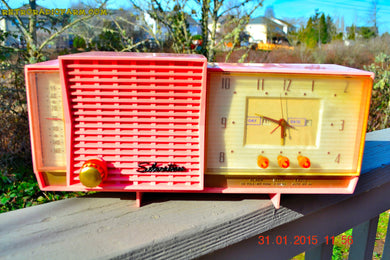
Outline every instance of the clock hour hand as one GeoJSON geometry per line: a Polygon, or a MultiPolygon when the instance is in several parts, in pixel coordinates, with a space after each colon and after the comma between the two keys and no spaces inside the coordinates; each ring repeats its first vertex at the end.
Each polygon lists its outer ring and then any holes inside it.
{"type": "Polygon", "coordinates": [[[295,127],[294,127],[287,122],[286,120],[282,119],[280,121],[280,125],[283,127],[289,127],[293,129],[295,129],[295,127]]]}
{"type": "Polygon", "coordinates": [[[254,114],[262,118],[277,124],[280,125],[280,120],[273,119],[256,113],[254,114]]]}
{"type": "Polygon", "coordinates": [[[278,120],[264,116],[259,114],[254,114],[260,117],[276,124],[278,124],[276,128],[274,128],[271,132],[271,134],[275,132],[280,126],[281,130],[281,145],[285,145],[285,138],[287,135],[286,130],[288,129],[286,128],[291,128],[296,129],[291,125],[283,118],[279,120],[278,120]]]}

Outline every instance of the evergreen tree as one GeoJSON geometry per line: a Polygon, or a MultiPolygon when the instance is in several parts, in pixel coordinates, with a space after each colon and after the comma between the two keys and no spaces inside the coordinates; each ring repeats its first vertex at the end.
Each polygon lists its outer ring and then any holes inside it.
{"type": "Polygon", "coordinates": [[[373,38],[377,36],[376,29],[377,28],[372,27],[368,27],[364,26],[359,28],[358,33],[363,39],[368,39],[373,38]]]}
{"type": "Polygon", "coordinates": [[[337,30],[330,16],[325,16],[325,13],[320,14],[317,9],[314,16],[310,17],[305,27],[300,30],[298,34],[298,38],[300,42],[306,44],[307,47],[312,48],[316,47],[319,43],[324,44],[331,42],[333,39],[342,37],[342,35],[337,34],[337,30]]]}
{"type": "Polygon", "coordinates": [[[315,21],[316,17],[310,17],[308,21],[307,25],[303,32],[304,41],[307,46],[311,48],[313,48],[315,47],[317,43],[317,39],[316,38],[317,32],[315,24],[316,23],[315,21]]]}
{"type": "Polygon", "coordinates": [[[318,22],[318,30],[319,32],[318,37],[321,44],[325,44],[328,43],[328,37],[329,39],[328,30],[328,24],[327,26],[325,15],[322,13],[318,22]]]}
{"type": "Polygon", "coordinates": [[[354,25],[353,25],[349,28],[348,32],[347,37],[348,40],[355,40],[356,36],[356,26],[354,25]]]}

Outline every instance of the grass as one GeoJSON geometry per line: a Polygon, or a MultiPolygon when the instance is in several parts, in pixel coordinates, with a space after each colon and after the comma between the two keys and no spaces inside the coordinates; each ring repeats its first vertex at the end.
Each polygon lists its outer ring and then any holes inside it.
{"type": "Polygon", "coordinates": [[[49,192],[41,191],[36,180],[31,167],[26,166],[26,163],[19,160],[16,160],[14,164],[8,170],[0,169],[0,213],[6,212],[49,202],[73,197],[83,196],[89,193],[79,192],[49,192]]]}
{"type": "Polygon", "coordinates": [[[386,237],[387,233],[387,229],[389,222],[390,209],[389,211],[382,213],[379,218],[375,244],[373,256],[373,259],[381,259],[381,256],[384,248],[384,244],[386,237]]]}
{"type": "MultiPolygon", "coordinates": [[[[390,210],[380,214],[378,222],[375,245],[372,259],[377,260],[381,259],[382,254],[387,233],[387,229],[389,221],[390,210]]],[[[350,245],[345,239],[350,236],[352,237],[352,233],[353,229],[350,229],[340,234],[335,238],[334,242],[332,260],[347,260],[349,255],[350,245]]],[[[292,258],[291,260],[305,260],[305,254],[304,252],[292,258]]]]}

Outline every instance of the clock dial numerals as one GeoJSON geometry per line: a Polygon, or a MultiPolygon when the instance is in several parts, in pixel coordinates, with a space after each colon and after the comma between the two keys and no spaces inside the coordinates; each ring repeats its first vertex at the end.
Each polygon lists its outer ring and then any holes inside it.
{"type": "Polygon", "coordinates": [[[222,89],[228,90],[229,88],[230,90],[230,78],[226,77],[228,78],[222,78],[222,89]]]}
{"type": "Polygon", "coordinates": [[[258,79],[257,82],[257,90],[265,91],[264,90],[264,79],[258,79]]]}
{"type": "Polygon", "coordinates": [[[225,161],[225,153],[224,152],[220,152],[219,155],[219,161],[220,163],[224,163],[225,161]]]}
{"type": "Polygon", "coordinates": [[[226,128],[227,126],[227,118],[225,117],[221,117],[221,122],[222,128],[226,128]]]}
{"type": "Polygon", "coordinates": [[[343,131],[344,130],[345,120],[340,120],[340,124],[339,131],[343,131]]]}
{"type": "Polygon", "coordinates": [[[340,164],[341,158],[341,154],[339,153],[336,158],[335,161],[337,164],[340,164]]]}
{"type": "Polygon", "coordinates": [[[344,89],[344,93],[348,93],[349,83],[350,82],[347,82],[345,88],[344,89]]]}
{"type": "Polygon", "coordinates": [[[283,90],[286,91],[290,91],[290,89],[292,81],[291,79],[286,79],[288,80],[284,80],[283,90]]]}

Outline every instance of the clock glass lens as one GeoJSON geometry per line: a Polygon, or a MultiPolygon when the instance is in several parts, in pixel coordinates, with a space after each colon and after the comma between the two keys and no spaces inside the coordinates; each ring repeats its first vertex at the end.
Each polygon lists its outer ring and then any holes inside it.
{"type": "Polygon", "coordinates": [[[317,144],[317,132],[320,115],[320,99],[286,98],[263,98],[251,97],[247,99],[247,115],[245,141],[245,145],[284,145],[289,146],[293,145],[298,146],[310,146],[315,147],[317,144]]]}

